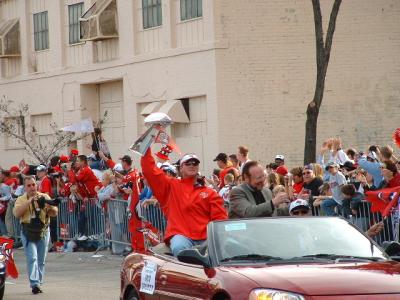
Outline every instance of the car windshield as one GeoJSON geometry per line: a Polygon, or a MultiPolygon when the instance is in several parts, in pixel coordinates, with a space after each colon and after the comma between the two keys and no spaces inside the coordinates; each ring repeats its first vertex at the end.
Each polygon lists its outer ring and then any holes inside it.
{"type": "Polygon", "coordinates": [[[222,262],[246,260],[259,261],[280,261],[297,258],[333,259],[342,258],[371,258],[381,259],[386,257],[381,250],[355,228],[342,219],[330,217],[296,218],[269,218],[234,220],[213,223],[213,237],[218,261],[222,262]]]}

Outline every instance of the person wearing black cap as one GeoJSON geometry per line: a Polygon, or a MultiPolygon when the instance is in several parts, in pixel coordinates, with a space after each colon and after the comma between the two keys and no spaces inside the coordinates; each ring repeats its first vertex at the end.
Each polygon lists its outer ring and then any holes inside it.
{"type": "Polygon", "coordinates": [[[237,170],[232,166],[228,165],[228,157],[226,153],[219,153],[213,161],[216,161],[219,168],[221,169],[219,177],[219,183],[218,188],[220,189],[224,187],[224,179],[226,175],[230,172],[235,176],[236,179],[237,175],[237,170]]]}

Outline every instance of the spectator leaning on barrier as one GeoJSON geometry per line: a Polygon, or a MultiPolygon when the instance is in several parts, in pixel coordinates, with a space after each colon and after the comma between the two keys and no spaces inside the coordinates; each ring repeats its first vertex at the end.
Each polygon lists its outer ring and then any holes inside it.
{"type": "Polygon", "coordinates": [[[303,183],[304,185],[303,178],[303,174],[302,176],[303,168],[301,167],[296,167],[292,169],[291,168],[290,174],[289,174],[284,177],[284,181],[286,190],[286,192],[289,196],[290,199],[295,199],[300,192],[303,188],[303,183]]]}
{"type": "Polygon", "coordinates": [[[117,188],[115,184],[115,179],[113,174],[111,170],[107,170],[103,172],[102,183],[102,187],[98,186],[94,187],[97,193],[98,203],[96,204],[100,207],[102,207],[105,203],[105,201],[113,199],[117,191],[117,188]]]}
{"type": "Polygon", "coordinates": [[[8,232],[6,224],[6,216],[8,209],[10,200],[12,200],[12,194],[11,187],[3,183],[0,183],[0,235],[5,236],[7,236],[8,232]]]}
{"type": "Polygon", "coordinates": [[[40,165],[36,168],[37,176],[36,174],[37,179],[38,189],[39,192],[44,193],[50,196],[51,198],[53,195],[52,188],[52,184],[50,179],[47,174],[47,167],[44,165],[40,165]]]}
{"type": "Polygon", "coordinates": [[[311,196],[319,196],[319,188],[323,183],[323,182],[322,178],[315,176],[314,169],[313,171],[313,166],[310,164],[303,167],[303,173],[302,171],[303,179],[303,188],[301,192],[300,191],[300,195],[303,194],[308,195],[307,199],[311,196]]]}
{"type": "Polygon", "coordinates": [[[24,177],[25,194],[19,197],[16,202],[13,212],[16,218],[20,219],[22,227],[21,237],[27,262],[27,268],[30,285],[33,294],[41,293],[43,281],[45,262],[50,235],[48,227],[50,222],[49,217],[57,215],[58,211],[57,207],[51,206],[44,202],[42,197],[49,200],[49,196],[38,192],[36,182],[34,178],[30,176],[24,177]]]}
{"type": "Polygon", "coordinates": [[[246,163],[245,167],[243,169],[243,177],[244,183],[237,186],[232,189],[230,195],[230,199],[229,218],[238,218],[259,217],[272,216],[275,212],[275,208],[280,204],[288,201],[288,197],[286,193],[280,193],[273,199],[271,190],[265,186],[266,176],[263,168],[257,161],[251,161],[246,163]]]}
{"type": "Polygon", "coordinates": [[[97,194],[95,190],[96,186],[101,186],[100,182],[91,169],[88,165],[87,157],[84,155],[79,155],[76,161],[76,165],[79,171],[76,173],[71,170],[71,166],[69,164],[69,176],[76,180],[77,183],[82,185],[86,193],[86,197],[95,198],[97,194]]]}
{"type": "Polygon", "coordinates": [[[381,171],[381,165],[378,159],[377,153],[373,151],[369,151],[366,155],[362,156],[358,161],[358,163],[359,167],[363,169],[367,172],[373,176],[374,181],[374,185],[375,187],[379,187],[383,179],[383,177],[381,171]]]}
{"type": "Polygon", "coordinates": [[[141,159],[141,164],[143,173],[167,217],[167,227],[165,235],[165,242],[169,244],[174,255],[177,256],[180,251],[202,243],[207,237],[207,225],[210,221],[227,219],[227,216],[223,204],[223,199],[212,189],[205,186],[204,179],[198,176],[200,161],[196,155],[192,154],[186,154],[180,160],[180,169],[181,179],[169,177],[161,170],[157,167],[149,149],[141,159]]]}
{"type": "Polygon", "coordinates": [[[389,188],[400,186],[400,174],[397,169],[396,165],[392,162],[392,161],[388,160],[383,163],[381,167],[382,171],[382,174],[384,178],[383,183],[384,183],[382,187],[389,188]]]}
{"type": "Polygon", "coordinates": [[[329,199],[325,200],[321,203],[321,207],[324,213],[329,216],[332,216],[338,214],[334,211],[334,207],[341,209],[342,205],[343,195],[341,189],[341,187],[347,183],[345,176],[338,170],[339,166],[336,162],[332,162],[327,165],[326,169],[330,172],[329,182],[332,193],[333,200],[329,199]]]}

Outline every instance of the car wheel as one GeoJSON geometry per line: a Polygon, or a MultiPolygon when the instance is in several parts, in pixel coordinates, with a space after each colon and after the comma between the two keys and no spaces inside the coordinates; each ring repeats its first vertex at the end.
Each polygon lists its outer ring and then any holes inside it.
{"type": "Polygon", "coordinates": [[[125,299],[126,300],[138,300],[137,294],[136,293],[134,289],[130,290],[130,291],[125,299]]]}

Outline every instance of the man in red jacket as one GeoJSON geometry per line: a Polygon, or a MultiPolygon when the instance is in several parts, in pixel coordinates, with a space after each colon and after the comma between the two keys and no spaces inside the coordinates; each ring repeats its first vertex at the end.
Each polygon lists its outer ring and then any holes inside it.
{"type": "Polygon", "coordinates": [[[36,169],[38,182],[37,180],[38,190],[39,192],[47,194],[51,199],[53,197],[52,184],[51,180],[50,179],[47,175],[47,167],[43,165],[39,165],[36,169]]]}
{"type": "Polygon", "coordinates": [[[88,165],[87,158],[85,155],[79,155],[77,158],[76,165],[79,169],[77,173],[72,172],[74,171],[69,170],[70,182],[74,182],[75,179],[77,183],[82,185],[86,192],[88,197],[95,198],[97,195],[95,188],[97,186],[101,187],[102,186],[100,182],[91,169],[88,165]]]}
{"type": "Polygon", "coordinates": [[[195,154],[187,154],[182,157],[180,161],[180,167],[181,179],[169,177],[160,169],[156,165],[149,149],[141,160],[142,171],[149,185],[167,217],[167,227],[165,237],[165,242],[170,245],[173,255],[176,257],[181,250],[190,248],[203,242],[207,237],[207,225],[210,221],[227,219],[227,215],[223,203],[223,199],[219,196],[215,190],[207,187],[198,180],[199,165],[200,161],[195,154]]]}

